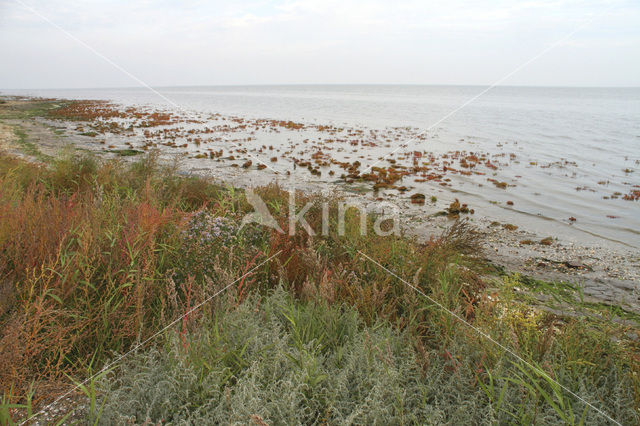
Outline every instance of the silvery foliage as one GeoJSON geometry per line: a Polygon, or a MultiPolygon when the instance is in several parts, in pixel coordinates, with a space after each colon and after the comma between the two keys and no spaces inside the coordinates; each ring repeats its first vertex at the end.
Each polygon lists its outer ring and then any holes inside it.
{"type": "MultiPolygon", "coordinates": [[[[500,408],[477,385],[478,374],[471,359],[481,359],[482,353],[469,353],[470,348],[453,341],[447,349],[465,360],[456,366],[439,349],[429,352],[426,368],[419,367],[411,341],[386,324],[364,325],[355,311],[312,304],[306,305],[292,301],[286,292],[280,289],[262,300],[253,298],[207,327],[191,341],[189,355],[185,355],[180,339],[176,338],[169,348],[153,349],[136,355],[100,384],[105,406],[100,424],[141,424],[148,420],[156,424],[243,424],[264,422],[270,424],[480,424],[511,423],[534,413],[537,424],[557,424],[560,420],[551,408],[528,397],[521,387],[509,386],[500,408]]],[[[632,409],[633,394],[628,385],[617,380],[613,369],[610,376],[602,377],[596,387],[579,379],[574,385],[586,399],[596,401],[598,396],[614,402],[608,409],[619,419],[638,420],[632,409]]],[[[513,370],[508,362],[493,369],[497,392],[508,382],[504,378],[513,370]]],[[[587,413],[586,424],[601,424],[603,419],[591,410],[587,413]]],[[[574,411],[580,418],[583,406],[574,402],[574,411]]]]}

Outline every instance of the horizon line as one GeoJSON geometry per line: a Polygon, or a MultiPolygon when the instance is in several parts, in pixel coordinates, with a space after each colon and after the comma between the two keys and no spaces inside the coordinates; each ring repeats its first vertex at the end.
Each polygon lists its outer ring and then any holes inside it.
{"type": "MultiPolygon", "coordinates": [[[[155,85],[149,86],[158,89],[185,88],[210,87],[293,87],[316,86],[403,86],[426,87],[489,87],[491,84],[475,84],[419,83],[251,83],[247,84],[199,84],[177,85],[155,85]]],[[[577,86],[561,85],[537,85],[533,84],[515,85],[505,85],[495,87],[516,88],[552,88],[560,89],[564,88],[575,89],[639,89],[640,85],[634,86],[629,86],[623,85],[619,86],[575,85],[577,86]]],[[[105,90],[128,89],[145,89],[145,86],[101,86],[99,87],[51,87],[9,88],[0,88],[0,93],[6,91],[47,90],[105,90]]]]}

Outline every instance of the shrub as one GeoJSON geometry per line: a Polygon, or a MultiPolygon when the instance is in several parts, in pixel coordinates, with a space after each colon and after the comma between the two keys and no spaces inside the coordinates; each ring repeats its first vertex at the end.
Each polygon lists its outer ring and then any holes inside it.
{"type": "MultiPolygon", "coordinates": [[[[478,349],[472,341],[457,340],[450,343],[446,350],[430,349],[426,352],[427,364],[420,366],[412,343],[413,337],[382,321],[370,326],[363,323],[356,311],[343,305],[329,305],[323,301],[300,302],[293,299],[289,293],[279,288],[264,297],[253,296],[235,310],[222,300],[217,303],[215,320],[190,334],[186,342],[173,333],[163,348],[138,353],[127,361],[123,368],[100,381],[101,399],[105,406],[100,422],[104,424],[184,423],[203,424],[263,422],[267,424],[377,424],[449,424],[538,423],[543,424],[578,423],[583,416],[587,424],[603,424],[605,419],[545,378],[540,367],[531,367],[504,358],[488,370],[477,366],[478,349]]],[[[568,365],[557,370],[554,377],[575,389],[586,400],[595,402],[602,398],[615,403],[606,407],[619,421],[633,423],[638,418],[631,405],[633,392],[615,369],[609,369],[598,382],[590,382],[587,376],[567,377],[568,365]]]]}
{"type": "Polygon", "coordinates": [[[189,423],[247,423],[256,418],[267,423],[307,424],[312,423],[411,423],[443,418],[443,411],[426,401],[435,390],[427,386],[406,336],[383,324],[372,327],[364,327],[354,310],[337,306],[329,307],[323,303],[296,303],[283,289],[278,289],[262,300],[253,297],[236,310],[219,315],[215,323],[190,336],[187,350],[174,338],[164,350],[141,353],[127,363],[123,370],[102,382],[106,403],[101,422],[105,424],[132,422],[137,425],[144,422],[189,423]]]}

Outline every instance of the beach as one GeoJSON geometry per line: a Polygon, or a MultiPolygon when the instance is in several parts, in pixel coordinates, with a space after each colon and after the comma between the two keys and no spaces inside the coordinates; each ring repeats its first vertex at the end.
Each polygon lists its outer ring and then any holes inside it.
{"type": "MultiPolygon", "coordinates": [[[[501,152],[425,149],[428,132],[402,127],[374,129],[304,121],[172,110],[101,100],[5,96],[0,99],[1,268],[8,278],[0,282],[1,353],[0,380],[10,401],[22,402],[6,413],[11,422],[28,419],[35,424],[92,419],[109,425],[147,418],[219,423],[236,417],[262,424],[268,419],[290,417],[310,424],[325,416],[340,424],[348,417],[402,420],[406,409],[417,424],[439,416],[455,423],[484,420],[487,411],[504,422],[518,411],[523,422],[543,409],[545,421],[570,423],[576,409],[554,385],[581,390],[587,424],[616,419],[632,422],[638,415],[633,402],[640,314],[638,252],[634,233],[619,227],[583,225],[594,212],[562,219],[570,212],[555,208],[540,217],[517,207],[528,199],[517,188],[539,187],[538,198],[545,195],[535,173],[505,177],[522,164],[523,153],[501,152]],[[535,386],[557,390],[549,404],[540,405],[535,386]],[[606,412],[597,409],[601,400],[621,402],[606,412]],[[280,398],[282,386],[297,399],[292,404],[280,398]],[[70,373],[91,384],[70,386],[70,373]],[[507,398],[508,410],[493,407],[495,399],[507,398]],[[162,334],[166,345],[150,343],[162,334]],[[562,372],[551,380],[545,371],[562,372]],[[267,400],[274,411],[262,411],[267,400]],[[493,382],[504,389],[498,397],[493,382]],[[94,358],[102,369],[94,374],[94,358]],[[459,401],[473,401],[471,410],[459,401]]],[[[618,182],[620,197],[601,189],[599,209],[615,207],[620,215],[637,210],[632,169],[618,182]]],[[[569,159],[540,170],[580,168],[569,159]]],[[[573,174],[565,177],[571,186],[578,180],[573,174]]]]}

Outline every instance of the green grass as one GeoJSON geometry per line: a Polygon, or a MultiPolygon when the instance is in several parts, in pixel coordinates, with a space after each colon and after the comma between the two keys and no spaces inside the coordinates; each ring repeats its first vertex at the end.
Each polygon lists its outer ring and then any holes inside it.
{"type": "Polygon", "coordinates": [[[118,155],[123,157],[134,156],[139,155],[144,153],[144,151],[137,150],[133,149],[113,149],[106,152],[109,152],[114,153],[118,155]]]}
{"type": "Polygon", "coordinates": [[[6,103],[0,104],[0,119],[27,119],[40,116],[45,116],[50,111],[60,107],[61,103],[56,101],[43,100],[45,101],[34,101],[11,105],[11,106],[6,103]]]}
{"type": "Polygon", "coordinates": [[[540,303],[550,308],[567,310],[587,318],[602,317],[616,321],[622,320],[634,323],[640,328],[640,315],[619,306],[591,300],[587,301],[581,286],[566,282],[548,282],[517,274],[512,276],[507,274],[503,277],[508,288],[512,289],[518,299],[532,303],[540,303]],[[540,296],[547,296],[545,300],[541,300],[540,296]]]}

